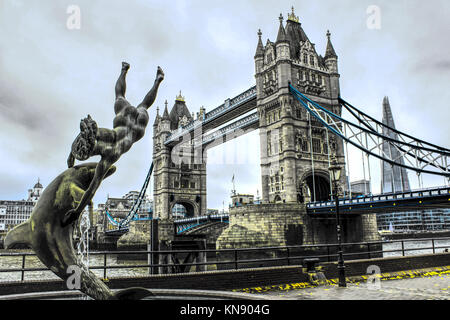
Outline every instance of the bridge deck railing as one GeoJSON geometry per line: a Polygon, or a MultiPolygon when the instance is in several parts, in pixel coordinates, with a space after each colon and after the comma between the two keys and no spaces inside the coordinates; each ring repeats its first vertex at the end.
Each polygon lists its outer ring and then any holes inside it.
{"type": "MultiPolygon", "coordinates": [[[[250,264],[255,264],[263,266],[267,263],[278,263],[278,265],[302,265],[305,258],[319,258],[321,262],[330,262],[337,261],[337,244],[319,244],[315,245],[272,247],[229,249],[214,250],[216,249],[196,250],[156,251],[143,250],[139,251],[112,251],[90,252],[91,256],[103,256],[102,265],[89,266],[90,270],[102,270],[103,279],[108,279],[108,270],[148,268],[149,272],[153,269],[164,267],[170,268],[174,267],[174,263],[162,263],[158,264],[146,263],[138,264],[108,265],[108,261],[114,260],[111,256],[130,255],[143,255],[148,257],[152,255],[165,255],[199,253],[206,254],[207,257],[216,256],[216,258],[205,262],[195,262],[182,264],[188,268],[202,266],[206,268],[211,265],[220,270],[220,265],[228,265],[228,269],[239,269],[246,268],[250,264]],[[251,258],[251,254],[263,253],[267,254],[269,252],[279,253],[268,257],[251,258]],[[313,249],[318,250],[314,253],[310,254],[303,253],[313,249]],[[225,255],[225,259],[219,259],[218,255],[225,255]]],[[[413,255],[418,251],[430,250],[433,254],[444,251],[448,252],[450,248],[450,237],[446,238],[406,239],[400,240],[348,243],[343,244],[344,259],[352,256],[351,260],[366,259],[383,256],[400,256],[413,255]],[[407,245],[414,241],[428,242],[427,246],[413,247],[407,245]],[[348,247],[357,246],[364,249],[357,252],[349,252],[348,247]],[[395,247],[388,249],[382,247],[386,244],[399,244],[395,247]],[[440,245],[436,242],[446,242],[440,245]]],[[[21,267],[0,268],[0,275],[4,273],[21,273],[21,282],[25,281],[26,272],[50,271],[44,267],[26,268],[26,257],[36,256],[32,252],[1,252],[0,257],[21,257],[21,267]]]]}
{"type": "MultiPolygon", "coordinates": [[[[371,195],[365,196],[349,199],[339,199],[339,204],[342,205],[354,204],[367,203],[374,203],[382,201],[396,200],[411,199],[417,198],[417,199],[436,196],[443,195],[450,195],[450,187],[433,187],[435,188],[419,189],[406,192],[371,195]]],[[[321,202],[312,202],[307,204],[307,208],[315,208],[328,207],[335,206],[335,201],[325,201],[321,202]]]]}

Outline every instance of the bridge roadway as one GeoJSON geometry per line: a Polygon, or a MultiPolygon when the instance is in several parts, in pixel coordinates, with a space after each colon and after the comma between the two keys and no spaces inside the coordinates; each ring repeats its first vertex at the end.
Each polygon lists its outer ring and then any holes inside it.
{"type": "Polygon", "coordinates": [[[214,215],[202,216],[190,218],[175,220],[174,222],[176,229],[176,234],[188,234],[194,231],[198,231],[199,230],[210,226],[214,224],[221,223],[229,223],[229,214],[217,214],[219,215],[214,215]]]}
{"type": "MultiPolygon", "coordinates": [[[[450,187],[438,187],[427,189],[415,190],[407,192],[365,196],[351,199],[343,199],[339,200],[339,209],[342,214],[381,213],[401,211],[424,210],[440,208],[450,208],[450,187]]],[[[218,220],[228,222],[229,218],[227,214],[213,216],[210,218],[206,216],[189,218],[174,221],[176,228],[178,234],[186,234],[189,230],[199,228],[202,224],[204,229],[205,228],[218,220]]],[[[307,204],[307,214],[314,216],[335,214],[335,201],[325,201],[323,202],[313,202],[307,204]]]]}
{"type": "MultiPolygon", "coordinates": [[[[256,86],[254,86],[231,99],[227,99],[223,104],[216,108],[205,114],[204,119],[200,121],[198,120],[192,122],[172,133],[164,143],[169,146],[173,146],[179,143],[182,138],[188,134],[197,135],[197,130],[202,135],[211,130],[219,127],[224,124],[245,114],[256,108],[256,86]]],[[[247,117],[253,118],[253,121],[255,116],[254,114],[247,117]]],[[[236,123],[240,121],[239,119],[234,125],[236,128],[236,123]]],[[[227,126],[228,127],[234,124],[227,126]]]]}
{"type": "MultiPolygon", "coordinates": [[[[436,187],[434,188],[415,190],[404,192],[375,195],[370,195],[349,199],[343,199],[339,200],[339,209],[340,213],[349,214],[374,213],[403,211],[424,210],[440,208],[450,208],[450,187],[436,187]]],[[[335,201],[325,201],[321,202],[313,202],[307,204],[307,210],[308,214],[327,214],[335,212],[335,201]]]]}
{"type": "MultiPolygon", "coordinates": [[[[339,210],[341,214],[379,213],[406,211],[425,210],[441,208],[450,208],[450,187],[438,187],[426,189],[414,190],[405,192],[375,195],[371,195],[349,199],[339,199],[339,210]]],[[[203,229],[218,223],[229,223],[229,214],[220,214],[216,215],[203,216],[181,219],[174,221],[175,230],[178,235],[186,234],[203,229]]],[[[307,214],[314,216],[327,215],[335,213],[335,201],[325,201],[321,202],[312,202],[307,204],[307,214]]],[[[128,228],[122,228],[124,229],[107,231],[108,236],[119,235],[128,232],[128,228]]]]}

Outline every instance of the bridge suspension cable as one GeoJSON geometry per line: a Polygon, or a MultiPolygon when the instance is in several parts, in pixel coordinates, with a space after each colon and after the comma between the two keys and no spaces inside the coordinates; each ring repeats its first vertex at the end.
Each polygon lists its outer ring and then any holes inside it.
{"type": "Polygon", "coordinates": [[[125,218],[117,222],[111,215],[105,207],[105,215],[107,216],[109,223],[118,228],[119,230],[128,227],[130,222],[137,219],[138,212],[140,208],[145,197],[146,191],[148,187],[153,170],[154,166],[153,161],[148,172],[146,178],[142,187],[139,194],[132,207],[125,218]]]}
{"type": "Polygon", "coordinates": [[[319,121],[328,129],[346,142],[351,144],[362,151],[367,155],[373,156],[394,166],[398,166],[407,169],[412,170],[419,174],[424,173],[443,176],[450,180],[450,169],[449,164],[450,150],[411,136],[388,126],[376,120],[339,98],[339,103],[353,115],[357,119],[357,124],[349,121],[319,105],[305,96],[291,85],[289,85],[290,91],[306,110],[319,121]],[[386,143],[393,147],[398,153],[386,152],[383,147],[386,143]],[[391,132],[395,132],[396,136],[392,137],[391,132]]]}

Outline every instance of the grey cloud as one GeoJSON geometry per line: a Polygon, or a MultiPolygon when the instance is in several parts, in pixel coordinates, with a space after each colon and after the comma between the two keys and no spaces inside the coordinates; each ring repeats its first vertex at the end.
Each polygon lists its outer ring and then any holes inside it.
{"type": "MultiPolygon", "coordinates": [[[[389,94],[397,127],[410,133],[415,128],[421,128],[418,137],[448,147],[450,132],[443,116],[448,114],[449,43],[445,37],[450,29],[446,14],[450,9],[450,4],[447,0],[425,2],[414,0],[403,1],[371,0],[317,1],[303,2],[258,0],[228,2],[199,0],[166,2],[142,0],[126,1],[87,0],[37,1],[2,0],[0,5],[0,108],[2,159],[1,181],[0,198],[21,199],[38,176],[47,184],[64,168],[68,150],[77,133],[80,119],[89,113],[103,127],[112,127],[114,88],[122,60],[128,60],[132,65],[128,78],[127,98],[134,104],[141,100],[152,84],[157,64],[164,68],[166,76],[150,114],[153,120],[157,104],[163,110],[165,98],[172,107],[176,93],[182,89],[191,112],[197,112],[202,105],[210,109],[255,84],[253,56],[256,48],[258,27],[262,29],[264,39],[276,40],[280,11],[286,17],[293,4],[307,34],[321,55],[325,52],[327,28],[331,30],[333,44],[339,56],[342,96],[371,115],[380,116],[382,98],[389,94]],[[382,11],[382,28],[378,31],[366,29],[366,7],[377,3],[382,11]],[[67,5],[77,4],[81,10],[81,29],[72,31],[66,29],[67,5]]],[[[152,119],[145,135],[117,164],[119,170],[100,187],[95,199],[96,203],[103,202],[107,195],[120,196],[131,190],[139,190],[152,159],[152,119]]],[[[208,165],[208,207],[221,209],[223,199],[229,199],[232,171],[236,173],[238,192],[256,192],[260,179],[259,156],[254,154],[251,163],[244,165],[208,165]]],[[[235,153],[244,144],[240,141],[235,148],[217,147],[235,153]]]]}

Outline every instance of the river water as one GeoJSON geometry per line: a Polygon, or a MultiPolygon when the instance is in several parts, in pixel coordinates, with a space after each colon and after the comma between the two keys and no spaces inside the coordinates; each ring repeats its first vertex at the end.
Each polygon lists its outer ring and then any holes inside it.
{"type": "MultiPolygon", "coordinates": [[[[147,261],[135,261],[131,260],[123,261],[117,261],[117,255],[108,253],[107,260],[107,266],[123,266],[127,265],[131,268],[115,269],[108,269],[106,276],[108,278],[126,276],[145,276],[149,274],[148,268],[138,268],[130,266],[147,264],[147,261]]],[[[406,251],[403,253],[407,256],[433,253],[432,244],[432,240],[417,240],[413,241],[404,241],[404,249],[415,249],[412,251],[406,251]]],[[[16,269],[22,267],[22,256],[0,256],[0,269],[16,269]]],[[[58,279],[59,278],[50,271],[26,271],[24,280],[58,279]]],[[[383,244],[383,251],[390,251],[392,252],[384,252],[383,257],[398,256],[402,256],[402,242],[396,242],[392,243],[388,242],[383,244]]],[[[4,282],[17,281],[21,281],[21,272],[0,272],[0,283],[4,282]]],[[[36,256],[26,256],[25,268],[46,268],[36,256]]],[[[445,248],[450,249],[450,240],[447,239],[443,240],[436,239],[434,242],[436,253],[444,252],[445,248]]],[[[103,266],[104,255],[90,255],[89,261],[90,266],[103,266]]],[[[21,252],[30,252],[27,250],[0,250],[0,253],[21,252]]],[[[104,274],[102,269],[98,270],[92,270],[98,277],[103,278],[104,274]]]]}

